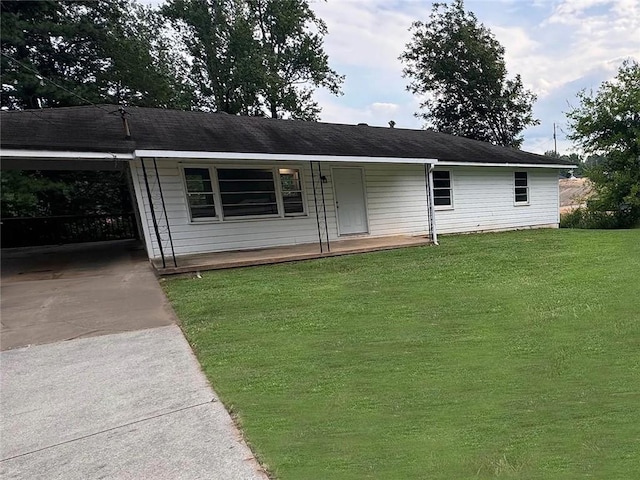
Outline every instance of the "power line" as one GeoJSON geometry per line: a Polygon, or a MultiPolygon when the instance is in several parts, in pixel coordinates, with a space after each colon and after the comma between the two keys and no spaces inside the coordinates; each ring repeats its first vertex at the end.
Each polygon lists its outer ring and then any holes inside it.
{"type": "Polygon", "coordinates": [[[30,71],[35,74],[36,78],[46,81],[70,94],[78,98],[84,102],[110,114],[114,113],[98,105],[76,93],[59,84],[48,78],[43,76],[35,69],[21,62],[10,55],[0,51],[0,55],[4,56],[23,68],[30,71]]]}

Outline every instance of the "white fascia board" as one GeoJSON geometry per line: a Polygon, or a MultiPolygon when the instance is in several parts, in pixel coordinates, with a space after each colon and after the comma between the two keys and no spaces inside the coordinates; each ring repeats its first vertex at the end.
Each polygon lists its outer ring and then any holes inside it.
{"type": "Polygon", "coordinates": [[[51,159],[71,159],[94,160],[131,160],[135,158],[133,154],[129,153],[90,152],[66,151],[29,150],[19,149],[0,149],[0,157],[15,158],[28,158],[51,159]]]}
{"type": "Polygon", "coordinates": [[[467,162],[445,161],[439,161],[437,166],[461,166],[484,167],[531,168],[543,168],[568,169],[577,168],[577,165],[546,164],[535,164],[513,163],[501,163],[479,162],[467,162]]]}
{"type": "Polygon", "coordinates": [[[310,161],[323,162],[376,163],[417,164],[436,164],[438,159],[422,158],[369,157],[349,156],[282,154],[244,153],[185,151],[157,150],[137,150],[134,152],[136,157],[153,158],[193,159],[222,160],[244,160],[267,161],[272,162],[277,161],[306,162],[310,161]]]}

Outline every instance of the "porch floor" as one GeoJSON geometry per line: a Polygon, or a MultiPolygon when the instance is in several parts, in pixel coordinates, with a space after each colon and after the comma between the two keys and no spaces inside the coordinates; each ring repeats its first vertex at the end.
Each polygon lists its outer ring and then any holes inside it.
{"type": "Polygon", "coordinates": [[[413,246],[428,245],[432,243],[428,236],[414,236],[402,235],[400,236],[372,237],[363,237],[343,239],[331,242],[329,253],[324,243],[322,254],[318,243],[259,249],[179,256],[176,257],[177,267],[173,266],[173,260],[170,256],[166,257],[166,268],[163,268],[161,259],[152,262],[159,275],[168,275],[211,270],[280,263],[326,257],[369,252],[413,246]]]}

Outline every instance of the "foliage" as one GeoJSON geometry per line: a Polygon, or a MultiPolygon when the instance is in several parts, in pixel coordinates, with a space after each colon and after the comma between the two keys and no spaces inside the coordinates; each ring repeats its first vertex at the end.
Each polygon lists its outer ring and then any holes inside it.
{"type": "Polygon", "coordinates": [[[256,115],[270,114],[274,118],[286,116],[308,120],[317,120],[320,109],[312,96],[315,87],[324,87],[338,95],[342,79],[328,66],[328,58],[323,49],[323,37],[326,33],[326,26],[314,13],[306,0],[172,0],[161,9],[180,35],[193,61],[189,75],[195,83],[199,107],[235,114],[256,115]]]}
{"type": "Polygon", "coordinates": [[[595,212],[611,212],[617,219],[616,225],[620,227],[630,227],[640,223],[640,63],[633,61],[625,61],[620,68],[614,80],[604,82],[596,93],[583,91],[578,94],[580,105],[567,113],[572,131],[569,138],[577,143],[587,153],[603,156],[586,173],[593,184],[597,194],[588,204],[588,210],[595,212]]]}
{"type": "Polygon", "coordinates": [[[568,178],[572,174],[577,177],[581,177],[584,170],[584,163],[581,157],[577,153],[565,154],[560,154],[554,150],[544,151],[544,155],[548,157],[564,161],[568,161],[578,166],[573,169],[566,169],[560,170],[560,176],[568,178]]]}
{"type": "Polygon", "coordinates": [[[181,108],[190,105],[189,92],[184,89],[176,75],[175,66],[180,64],[179,57],[171,53],[167,40],[161,34],[162,22],[149,8],[138,5],[135,0],[91,1],[66,2],[47,0],[39,2],[1,1],[1,37],[3,81],[1,103],[4,108],[17,109],[69,106],[89,103],[123,103],[137,105],[181,108]]]}
{"type": "Polygon", "coordinates": [[[625,227],[624,220],[621,224],[621,219],[611,212],[601,211],[585,208],[578,208],[570,212],[561,214],[560,219],[560,228],[600,229],[608,229],[621,228],[625,227]]]}
{"type": "Polygon", "coordinates": [[[455,0],[452,4],[434,3],[430,18],[426,23],[416,21],[411,28],[413,38],[400,58],[405,65],[404,76],[411,79],[407,89],[413,93],[427,98],[420,105],[427,111],[415,114],[427,120],[427,126],[441,132],[458,135],[505,146],[519,147],[523,140],[521,133],[526,127],[539,123],[532,117],[532,106],[536,98],[534,94],[524,88],[520,75],[508,80],[504,57],[504,49],[495,38],[489,29],[479,22],[473,13],[465,11],[463,0],[455,0]]]}
{"type": "Polygon", "coordinates": [[[129,192],[123,173],[119,172],[75,171],[3,171],[0,177],[1,183],[1,207],[2,217],[23,217],[125,213],[132,210],[129,192]]]}
{"type": "Polygon", "coordinates": [[[200,278],[167,279],[165,288],[201,365],[223,402],[233,408],[246,439],[278,479],[327,478],[435,479],[544,478],[636,478],[640,473],[640,458],[636,453],[640,372],[637,368],[640,308],[636,273],[640,270],[640,230],[618,231],[532,230],[494,234],[443,236],[440,247],[423,247],[295,263],[206,273],[200,278]]]}

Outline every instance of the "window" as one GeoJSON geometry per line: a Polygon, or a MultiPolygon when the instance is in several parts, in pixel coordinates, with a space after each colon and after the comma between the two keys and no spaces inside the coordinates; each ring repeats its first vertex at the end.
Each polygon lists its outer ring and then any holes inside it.
{"type": "Polygon", "coordinates": [[[186,189],[191,217],[193,221],[217,218],[216,211],[223,218],[300,216],[306,214],[300,168],[242,168],[184,167],[184,172],[186,189]]]}
{"type": "Polygon", "coordinates": [[[207,168],[185,168],[184,171],[188,201],[189,206],[192,219],[216,217],[215,202],[210,170],[207,168]]]}
{"type": "Polygon", "coordinates": [[[279,215],[273,169],[252,169],[222,168],[217,170],[218,179],[223,215],[227,217],[258,216],[279,215]]]}
{"type": "Polygon", "coordinates": [[[529,200],[528,191],[528,176],[527,172],[514,172],[514,186],[515,204],[528,204],[529,200]]]}
{"type": "Polygon", "coordinates": [[[452,207],[452,192],[451,175],[450,171],[433,171],[433,177],[434,207],[452,207]]]}
{"type": "Polygon", "coordinates": [[[304,208],[303,197],[300,173],[299,169],[279,169],[281,188],[283,203],[284,213],[286,216],[290,216],[304,214],[304,208]]]}

